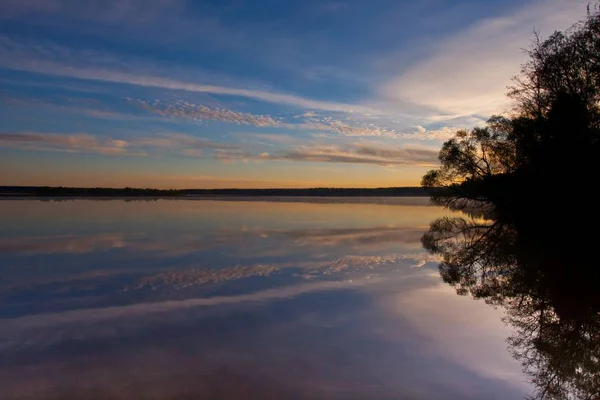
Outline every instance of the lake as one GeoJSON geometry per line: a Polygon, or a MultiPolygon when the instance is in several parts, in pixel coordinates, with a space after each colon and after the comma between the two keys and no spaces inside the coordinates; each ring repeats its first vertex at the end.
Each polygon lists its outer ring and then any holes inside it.
{"type": "Polygon", "coordinates": [[[0,200],[0,390],[2,399],[474,399],[522,399],[532,391],[519,363],[510,356],[505,340],[512,332],[502,321],[503,311],[460,295],[441,280],[437,267],[439,259],[423,250],[420,239],[433,219],[454,214],[421,198],[261,199],[228,200],[210,199],[149,200],[0,200]]]}

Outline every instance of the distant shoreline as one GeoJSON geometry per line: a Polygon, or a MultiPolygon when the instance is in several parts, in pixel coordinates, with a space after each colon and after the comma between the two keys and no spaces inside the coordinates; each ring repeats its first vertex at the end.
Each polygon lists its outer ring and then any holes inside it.
{"type": "Polygon", "coordinates": [[[128,197],[106,196],[101,197],[65,196],[54,197],[46,196],[0,196],[0,204],[4,202],[45,202],[49,203],[86,202],[122,202],[131,203],[154,202],[217,202],[268,203],[293,203],[323,205],[333,204],[342,205],[368,204],[375,206],[434,206],[429,197],[413,196],[294,196],[181,196],[177,197],[137,196],[128,197]]]}
{"type": "Polygon", "coordinates": [[[29,198],[194,198],[198,199],[205,198],[224,198],[281,197],[429,197],[435,189],[423,187],[356,188],[341,188],[271,189],[158,189],[136,188],[89,188],[34,186],[0,186],[0,198],[8,199],[29,198]]]}

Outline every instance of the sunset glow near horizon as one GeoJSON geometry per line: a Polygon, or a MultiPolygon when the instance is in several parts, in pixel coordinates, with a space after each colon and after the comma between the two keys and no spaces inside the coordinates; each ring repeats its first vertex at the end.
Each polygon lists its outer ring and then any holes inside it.
{"type": "Polygon", "coordinates": [[[178,188],[355,187],[418,186],[426,170],[436,167],[439,146],[457,130],[482,126],[491,115],[508,111],[507,87],[527,57],[522,50],[530,45],[535,29],[543,38],[585,16],[586,0],[403,1],[387,0],[363,1],[291,1],[94,0],[2,0],[0,8],[0,185],[33,185],[178,188]]]}

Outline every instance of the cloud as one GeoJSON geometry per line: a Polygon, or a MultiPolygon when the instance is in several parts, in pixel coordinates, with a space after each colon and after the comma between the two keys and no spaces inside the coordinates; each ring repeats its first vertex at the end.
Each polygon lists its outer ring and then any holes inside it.
{"type": "MultiPolygon", "coordinates": [[[[85,133],[69,134],[30,132],[17,132],[15,133],[0,133],[0,147],[8,147],[42,151],[56,151],[76,153],[92,153],[113,156],[162,156],[170,154],[196,158],[204,155],[203,150],[210,150],[213,157],[223,162],[246,161],[291,161],[370,164],[385,166],[409,165],[430,167],[438,164],[438,149],[386,146],[382,144],[358,143],[343,146],[319,144],[297,146],[271,152],[254,152],[249,149],[234,143],[218,142],[181,133],[160,133],[153,136],[128,137],[119,139],[102,136],[97,136],[85,133]]],[[[285,143],[287,139],[279,142],[285,143]]]]}
{"type": "MultiPolygon", "coordinates": [[[[420,140],[442,140],[450,136],[436,125],[433,129],[429,124],[451,120],[460,118],[462,128],[471,128],[480,117],[504,110],[508,104],[504,95],[511,76],[518,72],[518,66],[525,58],[520,49],[528,45],[535,27],[545,34],[556,28],[565,28],[585,11],[585,3],[579,0],[534,2],[502,17],[486,19],[432,46],[429,57],[416,62],[406,70],[376,87],[365,87],[368,97],[349,104],[343,101],[327,101],[284,92],[262,84],[253,84],[228,77],[218,77],[201,69],[185,70],[179,67],[169,68],[168,60],[159,66],[158,62],[89,49],[63,46],[47,40],[31,40],[14,35],[0,35],[0,67],[64,77],[172,90],[240,97],[300,109],[292,111],[299,118],[290,123],[274,116],[256,114],[183,102],[148,104],[156,115],[190,118],[197,121],[221,121],[243,125],[311,130],[352,137],[389,137],[420,140]],[[374,116],[384,118],[393,116],[403,120],[395,124],[374,124],[357,122],[356,117],[368,119],[374,116]],[[406,128],[415,125],[424,126],[432,132],[428,136],[406,128]],[[352,114],[353,122],[337,114],[332,117],[320,115],[322,111],[352,114]]],[[[145,11],[136,15],[138,0],[125,0],[104,5],[99,0],[85,7],[69,1],[6,0],[0,8],[8,18],[40,17],[47,13],[80,21],[95,20],[101,24],[149,21],[145,11]]],[[[150,7],[156,17],[163,15],[169,2],[162,0],[152,0],[150,7]]],[[[178,2],[176,18],[186,18],[185,6],[178,2]]],[[[221,47],[251,57],[245,49],[221,47]]],[[[357,83],[369,73],[365,71],[351,81],[357,83]]],[[[368,79],[360,84],[369,85],[382,80],[368,79]]],[[[112,117],[105,113],[94,113],[98,117],[112,117]]]]}
{"type": "MultiPolygon", "coordinates": [[[[178,101],[168,104],[162,103],[157,100],[151,103],[143,100],[132,100],[143,108],[161,116],[179,118],[187,118],[197,121],[203,121],[212,120],[233,123],[240,125],[251,125],[261,127],[273,127],[293,129],[308,131],[320,131],[333,133],[340,136],[353,137],[377,137],[400,138],[423,140],[445,140],[454,135],[456,128],[449,126],[429,130],[421,126],[415,126],[416,132],[399,132],[394,129],[379,126],[372,123],[363,123],[354,121],[350,123],[331,117],[319,117],[316,113],[310,111],[293,117],[300,122],[285,122],[281,119],[266,115],[247,113],[219,108],[213,108],[203,105],[198,105],[183,101],[178,101]]],[[[468,126],[481,125],[482,119],[473,117],[453,116],[454,126],[468,126]]],[[[284,142],[290,136],[280,135],[248,134],[252,136],[273,141],[284,142]]],[[[439,119],[447,119],[447,116],[440,116],[439,119]]]]}
{"type": "Polygon", "coordinates": [[[298,143],[301,139],[284,134],[271,134],[257,133],[247,133],[243,134],[239,134],[240,138],[256,140],[256,139],[260,141],[271,142],[279,144],[287,144],[298,143]]]}
{"type": "Polygon", "coordinates": [[[47,99],[34,97],[22,96],[16,97],[0,96],[0,102],[7,107],[17,107],[36,111],[45,110],[51,111],[53,114],[62,113],[69,115],[85,116],[97,119],[120,121],[145,121],[160,120],[159,116],[137,115],[115,110],[97,99],[88,97],[73,97],[58,95],[47,99]]]}
{"type": "Polygon", "coordinates": [[[136,137],[125,140],[93,135],[85,133],[75,134],[42,133],[34,132],[18,132],[16,133],[0,133],[0,146],[26,149],[31,150],[91,153],[114,156],[132,156],[161,155],[172,153],[192,157],[199,157],[204,149],[211,149],[216,152],[220,151],[229,152],[240,152],[236,144],[217,142],[180,133],[164,133],[149,137],[136,137]]]}
{"type": "Polygon", "coordinates": [[[429,58],[417,62],[398,77],[390,80],[381,86],[380,91],[384,96],[393,101],[402,101],[432,107],[438,110],[452,114],[470,115],[475,114],[490,116],[491,114],[503,112],[510,104],[506,96],[507,86],[511,84],[511,78],[519,72],[519,67],[527,58],[522,49],[530,47],[534,29],[547,36],[557,29],[564,30],[585,14],[586,0],[550,0],[548,1],[534,1],[510,14],[480,21],[447,40],[438,43],[434,52],[429,58]]]}
{"type": "Polygon", "coordinates": [[[261,127],[275,127],[302,130],[331,132],[343,136],[349,136],[366,137],[370,136],[383,137],[397,137],[398,135],[395,130],[377,126],[371,123],[367,124],[355,122],[351,124],[332,117],[319,117],[315,112],[311,111],[294,116],[294,122],[285,122],[279,118],[266,115],[247,113],[220,108],[212,108],[207,106],[190,103],[182,100],[169,103],[165,103],[158,100],[151,102],[143,100],[130,100],[150,112],[166,117],[177,118],[185,118],[200,122],[207,121],[217,121],[233,123],[240,125],[251,125],[261,127]]]}
{"type": "Polygon", "coordinates": [[[214,149],[217,150],[233,150],[238,148],[238,146],[231,143],[217,142],[207,139],[174,132],[176,133],[163,133],[155,136],[134,138],[130,141],[132,146],[146,147],[151,148],[160,149],[181,150],[179,151],[188,150],[214,149]]]}
{"type": "Polygon", "coordinates": [[[240,125],[252,125],[260,127],[277,127],[282,126],[281,121],[267,115],[252,114],[218,108],[212,108],[202,105],[198,105],[182,101],[178,101],[171,104],[166,104],[156,101],[151,103],[141,100],[135,101],[145,109],[162,116],[178,118],[188,118],[199,122],[212,120],[233,123],[240,125]]]}
{"type": "Polygon", "coordinates": [[[415,129],[417,131],[410,133],[399,133],[398,137],[407,139],[424,140],[446,140],[454,136],[458,129],[451,127],[444,127],[437,129],[432,130],[428,130],[421,126],[416,126],[415,129]]]}
{"type": "MultiPolygon", "coordinates": [[[[294,116],[292,122],[285,122],[282,118],[221,108],[216,108],[180,100],[172,102],[165,102],[158,100],[150,101],[126,98],[131,103],[151,113],[155,116],[129,114],[112,110],[95,98],[58,96],[53,101],[36,98],[2,97],[0,101],[10,106],[23,107],[34,109],[46,108],[53,111],[62,111],[99,119],[108,119],[118,121],[146,121],[159,120],[164,117],[178,119],[190,119],[197,122],[214,121],[269,128],[283,128],[301,131],[313,131],[328,132],[332,134],[312,134],[316,137],[377,137],[402,138],[420,140],[444,140],[452,136],[456,129],[450,126],[429,130],[421,126],[414,126],[415,132],[399,132],[394,129],[378,126],[372,123],[363,123],[355,121],[346,122],[330,117],[319,117],[314,111],[294,116]]],[[[237,135],[241,138],[251,138],[284,144],[298,143],[300,139],[284,134],[245,133],[237,135]]],[[[452,122],[459,127],[481,125],[482,120],[475,118],[455,118],[452,122]]]]}
{"type": "Polygon", "coordinates": [[[36,150],[72,152],[94,153],[105,155],[121,155],[140,156],[147,155],[143,151],[131,149],[128,142],[123,140],[106,137],[98,137],[88,134],[67,134],[24,132],[18,133],[0,133],[0,146],[36,150]]]}
{"type": "MultiPolygon", "coordinates": [[[[124,319],[148,315],[160,316],[162,314],[191,309],[197,307],[204,307],[243,303],[258,302],[295,297],[302,294],[317,291],[357,287],[374,282],[370,280],[354,280],[352,281],[328,281],[304,283],[298,285],[268,289],[246,294],[218,296],[180,300],[173,300],[161,302],[152,302],[92,309],[80,309],[69,311],[33,315],[14,318],[3,321],[3,329],[0,333],[0,351],[10,349],[44,346],[62,342],[67,339],[70,334],[78,334],[72,330],[77,327],[84,328],[93,323],[100,323],[118,319],[124,319]]],[[[107,331],[97,330],[96,334],[101,337],[107,331]]]]}
{"type": "Polygon", "coordinates": [[[291,94],[263,90],[221,85],[212,85],[165,77],[169,71],[159,71],[154,67],[143,64],[135,65],[135,71],[127,66],[137,63],[130,63],[122,59],[116,59],[109,54],[87,50],[77,50],[52,43],[37,43],[16,40],[4,35],[0,35],[0,67],[10,69],[71,78],[117,83],[139,86],[202,93],[249,98],[269,103],[289,105],[302,108],[352,113],[382,114],[380,110],[358,104],[352,104],[311,99],[291,94]],[[155,73],[146,73],[150,70],[155,73]]]}
{"type": "Polygon", "coordinates": [[[267,153],[262,153],[258,156],[252,153],[248,150],[240,148],[233,148],[229,149],[215,149],[213,152],[213,156],[217,159],[224,162],[232,162],[239,161],[246,162],[253,159],[264,159],[260,156],[263,154],[269,154],[267,153]]]}
{"type": "Polygon", "coordinates": [[[394,129],[390,129],[377,126],[373,124],[357,124],[351,125],[340,120],[329,117],[319,118],[309,117],[301,124],[296,125],[297,128],[309,130],[315,130],[332,132],[344,136],[364,136],[391,137],[397,137],[397,133],[394,129]]]}
{"type": "Polygon", "coordinates": [[[360,164],[372,164],[385,166],[404,165],[409,165],[433,167],[438,165],[438,150],[421,148],[397,147],[369,144],[356,143],[348,146],[326,145],[311,145],[299,146],[294,148],[273,153],[264,153],[258,158],[262,160],[280,160],[314,162],[351,163],[360,164]]]}
{"type": "Polygon", "coordinates": [[[308,111],[298,115],[293,116],[295,117],[293,118],[310,118],[318,116],[318,115],[316,112],[312,111],[308,111]]]}
{"type": "MultiPolygon", "coordinates": [[[[294,116],[290,122],[274,116],[258,114],[180,101],[174,102],[131,100],[152,113],[164,117],[185,118],[197,121],[216,121],[270,128],[286,128],[307,131],[327,132],[341,136],[356,137],[378,137],[426,139],[436,139],[436,135],[411,136],[402,130],[370,122],[394,115],[401,115],[419,124],[456,119],[459,115],[433,115],[431,119],[414,115],[414,107],[404,101],[401,108],[392,102],[380,102],[376,105],[352,104],[319,100],[275,91],[250,88],[245,85],[205,85],[185,77],[193,75],[179,70],[167,69],[140,60],[118,57],[113,54],[89,50],[79,50],[58,45],[51,42],[32,42],[0,34],[0,67],[79,79],[118,83],[145,87],[247,98],[278,105],[283,105],[310,110],[294,116]],[[318,115],[322,111],[333,112],[336,116],[318,115]],[[399,108],[405,111],[413,110],[411,115],[398,112],[399,108]],[[369,122],[361,122],[356,118],[368,118],[369,122]],[[351,114],[353,119],[344,118],[342,114],[351,114]]],[[[215,80],[195,70],[194,75],[200,74],[202,80],[215,80]]],[[[91,116],[108,118],[112,116],[105,113],[95,113],[91,116]]],[[[473,118],[465,115],[464,122],[470,127],[473,118]]]]}

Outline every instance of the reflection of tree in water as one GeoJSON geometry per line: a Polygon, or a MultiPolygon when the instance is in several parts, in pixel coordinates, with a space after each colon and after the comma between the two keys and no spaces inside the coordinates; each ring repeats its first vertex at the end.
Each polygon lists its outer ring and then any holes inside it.
{"type": "MultiPolygon", "coordinates": [[[[442,218],[433,222],[429,231],[423,238],[423,244],[430,251],[443,256],[440,273],[444,281],[454,286],[459,294],[469,294],[490,304],[505,307],[507,311],[506,321],[516,327],[516,333],[509,340],[513,353],[521,362],[538,390],[539,398],[569,398],[596,399],[600,394],[600,272],[597,261],[587,248],[582,248],[573,240],[566,240],[562,245],[546,242],[549,236],[564,236],[552,229],[551,224],[521,229],[516,221],[502,220],[482,220],[462,218],[442,218]]],[[[569,235],[580,237],[581,232],[571,231],[569,235]]]]}
{"type": "Polygon", "coordinates": [[[599,236],[600,218],[597,201],[590,187],[597,183],[600,172],[600,11],[589,12],[587,19],[566,33],[556,33],[546,40],[536,42],[512,93],[518,113],[511,118],[493,117],[486,128],[477,128],[470,132],[462,131],[445,143],[440,152],[441,167],[426,174],[423,179],[423,185],[444,188],[431,197],[435,203],[471,213],[470,217],[437,219],[422,239],[424,247],[432,253],[441,255],[440,273],[444,281],[455,287],[458,294],[469,295],[506,309],[506,321],[516,329],[508,341],[514,356],[520,361],[536,388],[536,397],[542,399],[600,399],[600,264],[595,254],[599,236]]]}

